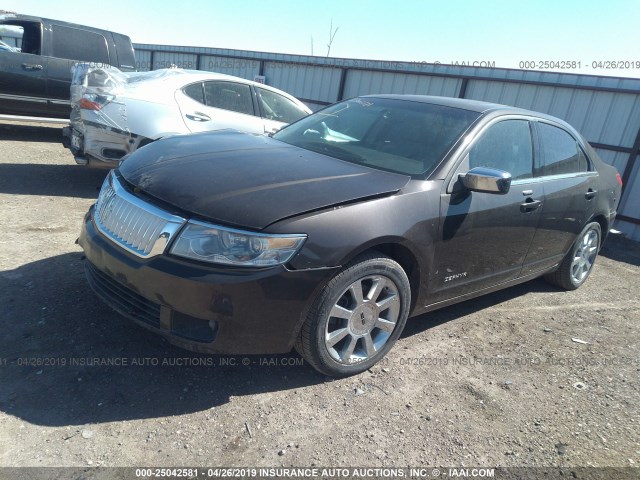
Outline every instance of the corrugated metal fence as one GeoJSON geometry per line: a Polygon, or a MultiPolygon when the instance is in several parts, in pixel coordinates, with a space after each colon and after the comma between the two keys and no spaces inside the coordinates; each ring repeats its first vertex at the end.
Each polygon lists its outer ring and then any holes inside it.
{"type": "Polygon", "coordinates": [[[474,99],[510,105],[546,113],[564,119],[578,129],[588,140],[604,161],[616,167],[623,177],[624,187],[616,227],[635,239],[640,240],[640,91],[640,79],[623,78],[530,71],[406,62],[362,60],[281,54],[210,48],[135,44],[138,70],[150,70],[172,66],[219,72],[250,79],[262,74],[268,84],[288,92],[305,102],[314,110],[342,99],[364,94],[389,93],[423,94],[474,99]]]}
{"type": "Polygon", "coordinates": [[[604,161],[616,167],[623,177],[624,187],[616,227],[635,239],[640,240],[640,99],[640,79],[636,79],[477,67],[427,64],[422,62],[379,61],[294,55],[199,47],[134,44],[138,71],[152,70],[172,66],[218,72],[249,79],[264,75],[268,84],[288,92],[305,102],[314,110],[343,99],[363,94],[392,93],[423,94],[474,99],[510,105],[547,113],[565,120],[582,132],[604,161]]]}

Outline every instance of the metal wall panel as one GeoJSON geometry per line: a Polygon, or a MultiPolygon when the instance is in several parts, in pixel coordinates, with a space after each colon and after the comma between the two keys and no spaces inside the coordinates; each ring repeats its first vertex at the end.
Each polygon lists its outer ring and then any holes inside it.
{"type": "Polygon", "coordinates": [[[136,68],[139,71],[147,71],[151,70],[151,52],[142,50],[135,50],[136,68]]]}
{"type": "Polygon", "coordinates": [[[357,70],[349,70],[344,89],[344,99],[360,95],[384,93],[404,93],[455,97],[460,89],[461,79],[429,76],[357,70]]]}
{"type": "Polygon", "coordinates": [[[320,104],[308,101],[303,101],[303,103],[309,107],[313,112],[317,111],[325,107],[327,105],[323,104],[320,104]]]}
{"type": "Polygon", "coordinates": [[[487,68],[462,65],[432,64],[421,62],[386,61],[287,54],[217,48],[188,46],[180,47],[169,45],[139,44],[135,43],[133,48],[140,49],[167,50],[198,53],[213,55],[222,55],[264,59],[266,60],[305,63],[343,68],[363,68],[369,70],[386,70],[407,71],[425,74],[431,74],[502,79],[506,79],[519,82],[550,83],[572,87],[586,88],[590,87],[640,91],[640,79],[628,78],[606,77],[566,73],[558,73],[499,68],[487,68]]]}
{"type": "Polygon", "coordinates": [[[251,80],[254,80],[255,76],[259,74],[260,62],[255,60],[245,59],[232,59],[223,57],[215,56],[202,55],[200,59],[200,69],[203,70],[231,75],[251,80]]]}
{"type": "Polygon", "coordinates": [[[620,173],[624,172],[629,157],[628,153],[621,152],[617,152],[596,148],[596,151],[601,159],[606,163],[615,167],[620,173]]]}
{"type": "Polygon", "coordinates": [[[153,69],[170,68],[173,64],[179,68],[190,69],[196,69],[197,61],[197,54],[170,52],[155,52],[153,59],[153,69]]]}
{"type": "Polygon", "coordinates": [[[334,68],[309,66],[279,62],[265,62],[264,74],[268,85],[278,88],[300,98],[332,103],[336,101],[338,94],[341,73],[340,69],[334,68]]]}
{"type": "MultiPolygon", "coordinates": [[[[183,66],[191,64],[194,68],[200,54],[200,68],[252,79],[259,73],[262,61],[266,83],[302,98],[313,111],[322,108],[326,102],[336,102],[341,93],[343,98],[365,94],[388,93],[424,94],[458,97],[465,81],[464,97],[516,106],[546,113],[564,119],[575,127],[591,142],[605,147],[596,149],[605,162],[616,167],[622,175],[625,170],[630,153],[616,151],[621,148],[631,149],[640,129],[640,79],[608,77],[547,72],[474,67],[459,65],[438,65],[415,62],[397,62],[334,58],[200,47],[134,44],[139,70],[148,70],[153,49],[153,68],[159,68],[173,64],[183,66]],[[345,81],[340,91],[343,74],[345,81]]],[[[620,208],[620,214],[640,220],[640,159],[638,159],[627,183],[620,208]]],[[[618,220],[617,227],[640,241],[640,225],[618,220]]]]}
{"type": "Polygon", "coordinates": [[[540,86],[510,83],[470,80],[467,85],[466,98],[498,103],[515,106],[549,114],[565,120],[577,129],[591,142],[631,148],[640,126],[640,95],[582,90],[573,90],[569,88],[540,86]]]}

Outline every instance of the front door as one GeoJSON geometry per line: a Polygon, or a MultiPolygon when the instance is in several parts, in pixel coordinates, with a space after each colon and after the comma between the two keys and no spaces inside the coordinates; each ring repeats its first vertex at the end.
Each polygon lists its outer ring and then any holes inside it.
{"type": "Polygon", "coordinates": [[[48,112],[48,106],[46,85],[47,71],[47,58],[40,55],[16,52],[0,51],[0,69],[2,73],[0,77],[0,114],[31,116],[35,115],[46,116],[48,112]]]}
{"type": "Polygon", "coordinates": [[[455,176],[441,194],[439,237],[435,250],[434,264],[430,276],[430,303],[446,300],[514,279],[518,277],[538,225],[544,197],[542,187],[533,180],[533,151],[530,123],[525,119],[508,119],[494,122],[486,127],[463,155],[463,160],[457,167],[455,176]],[[501,194],[467,191],[458,178],[474,167],[487,167],[509,172],[513,178],[508,194],[501,194]]]}

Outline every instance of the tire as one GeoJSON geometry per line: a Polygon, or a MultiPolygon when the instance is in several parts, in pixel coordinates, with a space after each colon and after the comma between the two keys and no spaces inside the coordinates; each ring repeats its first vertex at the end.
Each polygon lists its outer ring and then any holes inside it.
{"type": "Polygon", "coordinates": [[[579,235],[557,270],[544,276],[545,280],[552,284],[567,290],[574,290],[580,287],[586,280],[591,272],[601,245],[602,232],[599,223],[595,222],[591,222],[585,226],[579,235]]]}
{"type": "Polygon", "coordinates": [[[385,356],[401,334],[409,313],[411,301],[411,288],[406,274],[400,265],[389,257],[377,252],[370,252],[357,257],[328,282],[312,303],[297,340],[296,349],[311,366],[321,373],[334,377],[343,377],[357,374],[368,369],[385,356]]]}

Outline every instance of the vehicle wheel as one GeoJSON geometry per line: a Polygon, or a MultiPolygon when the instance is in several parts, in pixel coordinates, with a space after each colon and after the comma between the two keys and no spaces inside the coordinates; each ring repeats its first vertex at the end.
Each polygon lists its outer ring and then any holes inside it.
{"type": "Polygon", "coordinates": [[[359,256],[328,282],[311,306],[296,343],[296,350],[317,370],[326,375],[339,377],[353,375],[368,369],[386,355],[402,332],[408,316],[411,300],[410,285],[406,274],[400,265],[389,257],[375,252],[359,256]]]}
{"type": "Polygon", "coordinates": [[[549,274],[544,277],[548,282],[568,290],[574,290],[581,286],[587,279],[592,269],[600,247],[601,239],[601,226],[596,222],[592,222],[587,225],[578,236],[574,244],[562,262],[557,270],[549,274]]]}

